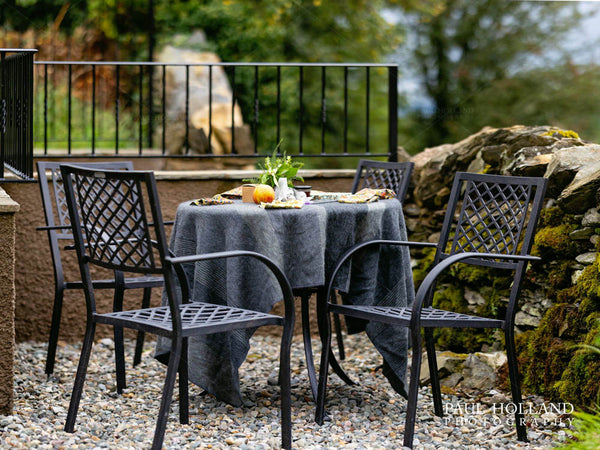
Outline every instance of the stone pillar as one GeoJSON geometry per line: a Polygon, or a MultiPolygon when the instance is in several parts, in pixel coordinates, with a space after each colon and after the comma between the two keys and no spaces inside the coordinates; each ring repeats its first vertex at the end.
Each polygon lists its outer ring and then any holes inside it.
{"type": "Polygon", "coordinates": [[[15,308],[15,285],[14,281],[15,273],[15,213],[19,211],[20,206],[9,197],[4,190],[0,188],[0,414],[7,415],[12,414],[13,400],[14,360],[15,338],[14,316],[15,308]]]}

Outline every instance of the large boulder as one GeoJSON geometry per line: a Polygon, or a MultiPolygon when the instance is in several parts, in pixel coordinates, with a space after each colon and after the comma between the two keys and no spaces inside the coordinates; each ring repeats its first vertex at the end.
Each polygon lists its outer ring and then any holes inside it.
{"type": "Polygon", "coordinates": [[[600,189],[600,161],[595,161],[597,162],[586,165],[579,170],[570,184],[562,191],[557,200],[557,205],[566,212],[572,214],[580,214],[597,205],[597,195],[600,189]]]}
{"type": "Polygon", "coordinates": [[[414,199],[419,206],[438,208],[446,202],[454,174],[458,171],[484,172],[528,176],[542,176],[553,158],[553,154],[565,148],[573,148],[586,144],[570,132],[566,132],[554,127],[546,126],[528,127],[524,125],[498,129],[487,127],[455,144],[444,144],[437,147],[427,149],[411,158],[415,165],[415,184],[414,199]]]}
{"type": "Polygon", "coordinates": [[[558,197],[563,190],[573,181],[578,173],[582,169],[587,168],[600,162],[600,145],[596,144],[584,145],[586,146],[568,147],[557,151],[553,154],[544,176],[549,179],[549,184],[548,195],[554,197],[558,197]]]}
{"type": "MultiPolygon", "coordinates": [[[[186,66],[167,65],[165,70],[166,104],[166,127],[169,138],[166,142],[167,154],[182,154],[188,150],[193,154],[201,154],[212,153],[216,155],[228,154],[232,152],[232,116],[235,136],[235,151],[240,154],[252,154],[254,147],[249,126],[244,123],[241,109],[237,103],[232,107],[233,94],[226,74],[222,66],[212,66],[212,75],[210,75],[208,66],[189,66],[189,76],[186,88],[186,66]],[[186,144],[186,89],[189,94],[187,97],[188,139],[186,144]],[[209,106],[209,85],[212,91],[211,106],[209,106]],[[209,149],[209,139],[210,125],[212,129],[209,149]]],[[[166,63],[219,63],[220,59],[216,54],[185,48],[185,42],[180,48],[167,44],[157,56],[156,61],[166,63]]],[[[162,76],[158,75],[155,80],[158,91],[162,90],[162,76]]],[[[156,131],[161,134],[162,129],[156,131]]]]}

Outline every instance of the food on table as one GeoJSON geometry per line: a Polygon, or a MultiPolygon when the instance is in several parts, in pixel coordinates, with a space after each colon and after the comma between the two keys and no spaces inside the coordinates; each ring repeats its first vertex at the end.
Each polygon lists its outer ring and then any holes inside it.
{"type": "Polygon", "coordinates": [[[255,187],[253,196],[253,200],[256,204],[267,203],[272,202],[275,198],[275,193],[274,189],[270,186],[262,184],[260,184],[255,187]]]}

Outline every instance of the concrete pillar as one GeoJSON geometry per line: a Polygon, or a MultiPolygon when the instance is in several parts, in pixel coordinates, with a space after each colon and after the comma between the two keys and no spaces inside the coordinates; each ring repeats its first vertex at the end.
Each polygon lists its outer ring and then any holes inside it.
{"type": "Polygon", "coordinates": [[[0,188],[0,414],[7,415],[12,414],[13,402],[15,333],[14,319],[15,315],[15,284],[14,280],[15,274],[15,213],[19,211],[20,205],[11,199],[5,191],[0,188]]]}

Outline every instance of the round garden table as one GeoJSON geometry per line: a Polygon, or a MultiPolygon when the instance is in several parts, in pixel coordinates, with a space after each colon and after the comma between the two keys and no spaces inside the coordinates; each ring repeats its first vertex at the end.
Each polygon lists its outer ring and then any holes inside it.
{"type": "MultiPolygon", "coordinates": [[[[247,250],[262,253],[276,262],[282,268],[296,292],[312,288],[323,296],[323,287],[338,258],[353,244],[372,239],[407,240],[401,203],[394,198],[365,204],[349,204],[327,201],[306,204],[300,209],[263,209],[254,204],[234,200],[234,204],[198,206],[188,201],[179,205],[171,237],[171,250],[178,256],[235,250],[247,250]]],[[[267,312],[281,299],[281,292],[273,275],[257,261],[242,257],[199,262],[185,266],[193,301],[211,302],[267,312]]],[[[365,251],[336,276],[336,288],[344,293],[343,300],[358,304],[378,304],[406,306],[412,303],[414,293],[408,249],[395,245],[365,251]]],[[[188,353],[189,380],[222,400],[234,405],[241,405],[238,370],[246,357],[253,330],[240,330],[231,332],[190,338],[188,353]]],[[[367,323],[366,333],[401,383],[405,381],[407,339],[406,329],[367,323]]],[[[316,392],[316,381],[310,348],[306,348],[311,389],[316,392]]],[[[163,361],[170,346],[162,337],[157,344],[156,358],[163,361]]],[[[303,320],[304,335],[310,335],[308,320],[303,320]]]]}

